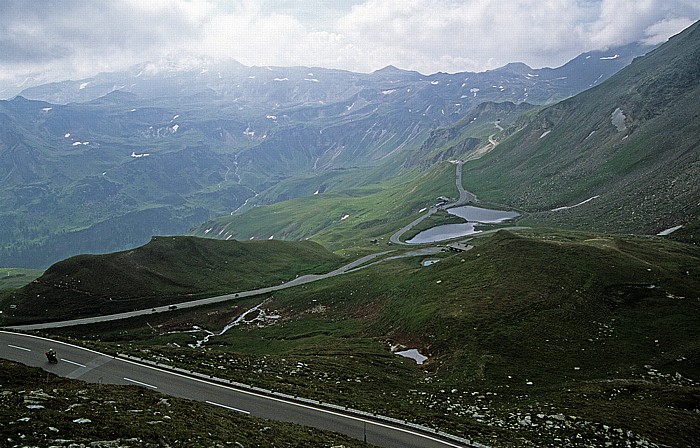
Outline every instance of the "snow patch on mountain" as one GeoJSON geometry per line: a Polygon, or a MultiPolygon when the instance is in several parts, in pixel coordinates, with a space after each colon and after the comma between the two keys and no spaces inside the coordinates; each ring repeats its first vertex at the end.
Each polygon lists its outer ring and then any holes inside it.
{"type": "Polygon", "coordinates": [[[408,349],[408,350],[393,352],[397,355],[408,358],[413,359],[418,365],[422,365],[429,358],[423,355],[416,349],[408,349]]]}
{"type": "Polygon", "coordinates": [[[618,107],[611,115],[611,121],[618,131],[618,132],[622,132],[628,129],[625,123],[626,117],[622,109],[618,107]]]}
{"type": "Polygon", "coordinates": [[[574,208],[585,204],[601,196],[597,195],[571,206],[566,206],[555,208],[550,211],[555,212],[574,208]]]}
{"type": "Polygon", "coordinates": [[[674,232],[683,228],[683,225],[679,225],[665,230],[658,233],[657,236],[667,236],[674,232]]]}

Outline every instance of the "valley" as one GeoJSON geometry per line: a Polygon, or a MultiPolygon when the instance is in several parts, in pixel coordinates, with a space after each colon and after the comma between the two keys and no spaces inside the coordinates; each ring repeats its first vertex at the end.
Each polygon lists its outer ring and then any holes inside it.
{"type": "Polygon", "coordinates": [[[49,84],[27,89],[15,98],[0,102],[0,177],[3,187],[0,196],[0,266],[46,269],[50,265],[71,255],[119,251],[146,244],[152,235],[178,235],[215,218],[297,198],[364,187],[386,188],[385,183],[416,175],[440,161],[452,158],[447,152],[430,153],[441,140],[458,137],[459,143],[451,152],[459,159],[465,151],[487,144],[497,118],[506,126],[535,104],[550,104],[586,89],[615,73],[651,47],[635,45],[614,50],[622,57],[604,61],[605,52],[589,52],[556,69],[534,69],[515,63],[489,72],[423,75],[390,67],[367,74],[299,67],[248,67],[231,60],[199,67],[169,67],[155,74],[142,65],[121,73],[106,73],[87,79],[49,84]]]}

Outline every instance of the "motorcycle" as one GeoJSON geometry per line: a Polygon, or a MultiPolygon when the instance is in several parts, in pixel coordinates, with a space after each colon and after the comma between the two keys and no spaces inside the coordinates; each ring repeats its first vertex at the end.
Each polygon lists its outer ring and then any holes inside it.
{"type": "Polygon", "coordinates": [[[58,362],[58,360],[56,354],[53,350],[50,350],[45,353],[45,354],[49,363],[53,364],[57,364],[58,362]]]}

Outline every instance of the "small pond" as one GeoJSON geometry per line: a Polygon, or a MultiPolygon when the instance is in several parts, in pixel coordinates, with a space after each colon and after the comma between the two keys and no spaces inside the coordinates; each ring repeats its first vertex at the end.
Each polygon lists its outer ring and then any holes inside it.
{"type": "Polygon", "coordinates": [[[471,206],[463,206],[450,209],[446,212],[462,218],[469,222],[457,224],[449,224],[438,226],[422,231],[405,243],[416,244],[431,243],[481,233],[474,227],[479,224],[493,224],[500,223],[519,216],[519,213],[511,211],[494,210],[471,206]]]}
{"type": "Polygon", "coordinates": [[[512,211],[495,210],[482,208],[473,206],[463,206],[459,207],[455,207],[447,210],[448,213],[462,218],[469,222],[486,223],[499,223],[518,217],[519,213],[512,211]]]}

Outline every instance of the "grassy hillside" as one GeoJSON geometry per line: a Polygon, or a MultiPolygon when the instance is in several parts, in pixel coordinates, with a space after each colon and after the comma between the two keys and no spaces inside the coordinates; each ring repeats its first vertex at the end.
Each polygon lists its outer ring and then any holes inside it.
{"type": "Polygon", "coordinates": [[[524,114],[536,106],[526,102],[515,104],[511,102],[484,102],[473,108],[463,119],[449,127],[431,131],[430,135],[420,147],[410,153],[405,164],[409,166],[417,165],[425,168],[444,160],[467,160],[478,157],[477,153],[483,152],[483,148],[488,146],[490,137],[495,137],[500,140],[506,135],[505,128],[512,126],[524,114]]]}
{"type": "Polygon", "coordinates": [[[483,158],[465,165],[465,186],[481,198],[511,205],[531,212],[530,223],[610,231],[654,234],[671,227],[682,225],[695,228],[700,216],[700,185],[697,181],[697,171],[700,164],[700,119],[697,106],[700,96],[700,25],[696,24],[646,56],[638,59],[601,85],[535,114],[521,122],[516,133],[483,158]],[[594,197],[588,204],[559,211],[549,211],[566,206],[572,206],[594,197]]]}
{"type": "Polygon", "coordinates": [[[696,335],[700,324],[700,255],[697,248],[656,238],[624,237],[532,229],[519,235],[506,231],[472,241],[476,248],[463,254],[439,254],[440,262],[423,268],[418,257],[388,261],[354,273],[226,306],[210,307],[182,315],[153,316],[143,320],[62,330],[61,335],[83,338],[98,333],[103,344],[119,344],[119,350],[274,389],[350,405],[434,425],[498,447],[555,445],[559,446],[649,444],[690,447],[698,437],[700,400],[700,341],[696,335]],[[261,305],[254,319],[211,339],[204,350],[187,347],[210,332],[217,332],[246,310],[261,305]],[[398,345],[417,349],[429,358],[423,367],[391,353],[389,348],[398,345]]]}
{"type": "Polygon", "coordinates": [[[252,238],[258,240],[271,238],[289,240],[300,240],[311,238],[332,250],[370,246],[370,240],[384,238],[415,218],[419,210],[434,204],[437,197],[443,195],[456,198],[458,193],[455,183],[455,165],[444,162],[421,174],[416,170],[398,178],[340,192],[331,192],[294,199],[272,205],[255,207],[243,213],[220,218],[196,228],[193,233],[198,236],[247,240],[252,238]]]}
{"type": "Polygon", "coordinates": [[[149,244],[133,250],[104,255],[83,255],[70,258],[54,265],[35,281],[13,293],[7,293],[2,303],[5,319],[19,321],[36,319],[47,320],[112,313],[151,307],[199,297],[252,289],[277,284],[303,274],[328,272],[341,263],[341,258],[312,242],[253,241],[249,242],[225,241],[187,237],[156,237],[149,244]],[[17,309],[8,309],[13,303],[17,309]]]}
{"type": "Polygon", "coordinates": [[[19,288],[31,282],[40,276],[44,271],[30,269],[8,268],[0,268],[0,291],[11,290],[19,288]]]}
{"type": "Polygon", "coordinates": [[[357,447],[368,446],[348,437],[295,425],[250,417],[201,403],[165,396],[149,390],[132,386],[111,386],[87,384],[81,381],[60,378],[36,368],[31,368],[0,359],[0,385],[3,391],[0,401],[0,435],[7,446],[83,446],[156,447],[221,447],[233,444],[237,446],[324,447],[338,446],[357,447]],[[32,405],[41,408],[30,409],[32,405]],[[83,423],[75,422],[83,418],[83,423]]]}

